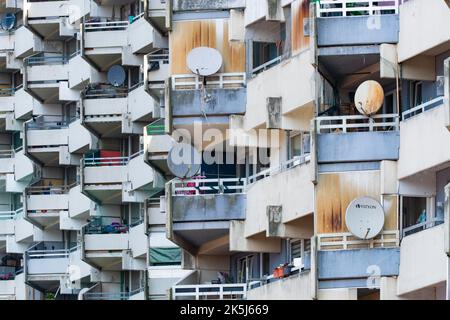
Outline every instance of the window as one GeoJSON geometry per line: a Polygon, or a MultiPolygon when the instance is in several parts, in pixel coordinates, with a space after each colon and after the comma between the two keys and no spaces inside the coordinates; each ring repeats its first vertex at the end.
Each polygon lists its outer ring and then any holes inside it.
{"type": "Polygon", "coordinates": [[[420,81],[414,81],[410,83],[410,108],[420,105],[423,103],[422,90],[422,84],[424,84],[420,81]]]}
{"type": "Polygon", "coordinates": [[[306,252],[310,252],[311,250],[311,243],[310,239],[293,239],[289,241],[289,258],[291,262],[298,258],[302,258],[304,257],[306,252]]]}
{"type": "Polygon", "coordinates": [[[310,134],[306,132],[290,132],[289,137],[289,153],[288,157],[289,159],[311,153],[310,152],[310,134]]]}
{"type": "Polygon", "coordinates": [[[402,229],[403,227],[402,235],[405,236],[430,228],[442,223],[435,215],[435,197],[406,196],[402,196],[401,201],[402,223],[402,229]]]}
{"type": "Polygon", "coordinates": [[[254,278],[253,271],[255,256],[253,255],[249,255],[238,259],[237,273],[237,277],[238,283],[245,283],[250,280],[254,278]]]}

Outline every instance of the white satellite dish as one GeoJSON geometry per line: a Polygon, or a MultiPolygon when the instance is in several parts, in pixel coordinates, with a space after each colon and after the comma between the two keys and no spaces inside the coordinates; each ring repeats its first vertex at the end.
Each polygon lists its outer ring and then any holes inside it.
{"type": "Polygon", "coordinates": [[[378,235],[382,231],[385,220],[385,216],[384,209],[378,201],[369,197],[362,197],[354,200],[350,203],[346,211],[346,224],[348,229],[352,234],[361,239],[372,239],[378,235]]]}
{"type": "Polygon", "coordinates": [[[199,151],[191,145],[186,143],[178,143],[173,146],[168,155],[167,160],[167,164],[170,171],[176,176],[182,179],[190,178],[197,174],[200,170],[201,166],[201,155],[199,151]]]}
{"type": "Polygon", "coordinates": [[[222,66],[223,60],[221,55],[219,51],[213,48],[205,47],[197,47],[190,51],[187,57],[187,66],[192,72],[201,76],[209,76],[214,74],[218,72],[222,66]]]}
{"type": "Polygon", "coordinates": [[[378,82],[371,80],[362,83],[358,88],[355,94],[354,102],[357,109],[361,114],[368,116],[375,114],[379,111],[382,106],[384,102],[384,91],[382,87],[378,82]]]}

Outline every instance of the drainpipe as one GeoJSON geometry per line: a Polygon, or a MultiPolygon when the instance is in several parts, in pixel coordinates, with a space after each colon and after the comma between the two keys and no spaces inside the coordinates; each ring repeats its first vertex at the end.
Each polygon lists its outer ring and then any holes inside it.
{"type": "Polygon", "coordinates": [[[319,113],[320,107],[320,92],[319,90],[320,76],[318,68],[317,29],[316,10],[317,10],[316,3],[310,3],[310,43],[311,63],[315,69],[314,76],[314,84],[313,82],[315,96],[314,99],[314,117],[310,125],[311,161],[310,159],[311,167],[311,181],[314,185],[313,201],[314,205],[313,219],[314,227],[314,235],[311,239],[311,254],[310,261],[311,259],[310,282],[310,294],[312,300],[318,300],[318,287],[317,264],[317,218],[315,201],[316,197],[318,177],[317,152],[317,147],[316,143],[317,139],[317,123],[315,119],[319,113]]]}
{"type": "Polygon", "coordinates": [[[446,126],[449,131],[450,131],[450,58],[447,58],[444,62],[444,103],[446,107],[446,114],[447,112],[446,121],[446,126]]]}
{"type": "Polygon", "coordinates": [[[165,82],[165,90],[164,95],[165,99],[164,103],[165,117],[165,132],[167,135],[171,135],[173,131],[172,110],[172,79],[170,76],[165,82]]]}
{"type": "Polygon", "coordinates": [[[450,182],[445,188],[445,193],[444,222],[444,229],[445,249],[447,257],[447,270],[446,293],[446,300],[450,300],[450,182]]]}

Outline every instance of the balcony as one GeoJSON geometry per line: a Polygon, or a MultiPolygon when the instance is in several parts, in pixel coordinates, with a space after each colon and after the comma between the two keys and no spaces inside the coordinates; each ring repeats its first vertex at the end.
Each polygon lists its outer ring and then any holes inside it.
{"type": "Polygon", "coordinates": [[[398,295],[405,295],[412,292],[419,292],[419,290],[434,288],[438,286],[444,286],[447,279],[447,262],[448,258],[445,253],[444,244],[444,225],[441,225],[407,236],[402,241],[400,249],[400,270],[397,285],[397,291],[398,295]]]}
{"type": "Polygon", "coordinates": [[[450,134],[446,127],[447,108],[442,97],[439,97],[409,110],[403,113],[403,120],[400,126],[400,155],[398,165],[398,178],[402,179],[415,174],[426,170],[433,169],[448,162],[450,158],[450,149],[442,147],[450,144],[450,134]],[[415,162],[410,160],[415,158],[415,162]],[[423,157],[424,154],[428,156],[423,157]]]}
{"type": "Polygon", "coordinates": [[[93,266],[99,269],[112,270],[122,270],[122,259],[126,251],[130,250],[129,243],[129,226],[119,217],[93,216],[91,222],[82,229],[83,243],[82,252],[84,261],[93,266]]]}
{"type": "Polygon", "coordinates": [[[192,74],[178,74],[172,76],[171,108],[173,117],[200,116],[206,115],[209,116],[226,116],[232,114],[241,114],[245,113],[246,99],[246,77],[245,73],[222,73],[211,76],[205,78],[206,84],[205,88],[209,97],[205,102],[204,93],[201,89],[203,86],[199,76],[192,74]]]}
{"type": "MultiPolygon", "coordinates": [[[[279,165],[262,171],[248,178],[248,184],[246,190],[247,199],[246,212],[246,216],[243,236],[247,238],[258,235],[264,231],[265,237],[277,237],[310,238],[312,235],[312,223],[311,219],[314,205],[312,199],[313,199],[314,187],[311,181],[310,172],[310,157],[308,153],[307,155],[296,157],[279,165]],[[282,206],[282,221],[275,225],[272,220],[266,215],[267,208],[276,205],[282,206]]],[[[246,243],[237,241],[232,241],[233,245],[241,245],[245,247],[246,243]]]]}
{"type": "Polygon", "coordinates": [[[14,153],[14,169],[13,174],[6,174],[6,188],[7,192],[23,192],[24,188],[29,185],[29,183],[37,180],[40,176],[40,167],[33,162],[25,155],[24,150],[15,150],[14,153]]]}
{"type": "Polygon", "coordinates": [[[63,212],[67,212],[69,207],[69,191],[71,186],[50,186],[38,186],[26,188],[25,193],[25,217],[31,222],[40,228],[46,229],[59,224],[60,220],[60,216],[63,212]]]}
{"type": "Polygon", "coordinates": [[[82,177],[81,180],[82,192],[95,201],[104,204],[122,204],[122,183],[126,181],[126,166],[129,160],[129,157],[104,157],[102,158],[83,158],[81,166],[81,173],[82,177]]]}
{"type": "Polygon", "coordinates": [[[402,63],[409,60],[414,64],[420,64],[424,62],[420,60],[415,61],[411,59],[421,56],[425,59],[432,59],[434,64],[433,57],[450,49],[450,14],[448,5],[448,1],[442,0],[433,1],[421,0],[412,1],[404,2],[400,8],[400,24],[398,48],[398,61],[402,63]],[[414,35],[413,39],[411,35],[414,35]]]}
{"type": "Polygon", "coordinates": [[[43,113],[43,107],[41,103],[36,99],[28,92],[22,87],[14,92],[14,101],[13,105],[14,109],[14,118],[18,121],[29,120],[33,114],[36,115],[43,113]]]}
{"type": "Polygon", "coordinates": [[[26,281],[30,283],[35,287],[43,291],[56,291],[60,284],[62,278],[69,272],[70,258],[71,252],[76,251],[78,247],[74,247],[66,250],[61,242],[39,242],[28,249],[25,253],[25,271],[26,281]]]}
{"type": "Polygon", "coordinates": [[[324,116],[316,118],[317,126],[317,130],[318,162],[323,164],[330,163],[356,162],[390,160],[397,160],[399,157],[400,137],[399,128],[399,117],[395,114],[374,115],[370,118],[362,115],[348,116],[324,116]]]}
{"type": "Polygon", "coordinates": [[[149,300],[166,300],[170,299],[170,293],[172,286],[176,284],[188,274],[192,272],[192,270],[187,270],[183,269],[180,265],[172,264],[174,265],[153,265],[148,267],[149,282],[154,284],[149,286],[149,300]]]}
{"type": "MultiPolygon", "coordinates": [[[[13,112],[14,112],[14,94],[16,90],[17,89],[10,87],[12,88],[1,88],[0,91],[0,113],[13,112]]],[[[1,124],[1,128],[5,126],[5,124],[1,124]]]]}
{"type": "MultiPolygon", "coordinates": [[[[26,154],[33,158],[37,162],[49,166],[53,166],[61,164],[70,164],[65,161],[65,157],[71,158],[68,150],[69,140],[69,125],[72,121],[72,119],[65,119],[65,117],[56,115],[55,116],[45,115],[29,121],[25,122],[25,142],[24,140],[26,154]]],[[[74,165],[77,162],[72,161],[74,165]]]]}
{"type": "Polygon", "coordinates": [[[14,235],[15,231],[14,224],[14,220],[16,216],[21,210],[22,209],[15,211],[0,211],[0,237],[1,239],[6,238],[7,235],[14,235]]]}
{"type": "Polygon", "coordinates": [[[373,276],[373,272],[377,272],[377,277],[394,277],[399,275],[400,261],[400,248],[373,248],[371,249],[329,250],[320,250],[318,253],[318,267],[319,289],[354,288],[367,288],[371,286],[379,287],[379,284],[369,278],[373,276]]]}
{"type": "Polygon", "coordinates": [[[0,174],[3,174],[14,173],[14,165],[15,151],[13,150],[0,150],[0,174]]]}
{"type": "Polygon", "coordinates": [[[247,283],[218,284],[212,283],[199,284],[200,271],[195,270],[190,272],[173,285],[171,289],[172,293],[171,295],[173,300],[222,300],[226,299],[229,300],[242,300],[246,299],[247,291],[247,283]]]}
{"type": "Polygon", "coordinates": [[[64,86],[65,83],[68,82],[69,76],[69,70],[68,57],[61,55],[44,55],[40,54],[24,59],[24,66],[26,70],[26,78],[25,89],[32,92],[33,96],[46,104],[57,103],[60,101],[60,86],[64,86]]]}
{"type": "Polygon", "coordinates": [[[120,204],[123,202],[143,202],[148,191],[155,191],[163,189],[164,179],[160,175],[155,173],[152,168],[144,163],[142,151],[128,157],[103,157],[97,158],[85,157],[81,163],[82,177],[81,184],[83,193],[98,203],[107,204],[120,204]]]}
{"type": "Polygon", "coordinates": [[[73,15],[70,6],[73,5],[71,0],[63,1],[34,1],[32,0],[27,2],[26,15],[26,25],[41,37],[47,40],[64,40],[70,37],[73,37],[77,30],[70,24],[69,16],[73,15]]]}
{"type": "Polygon", "coordinates": [[[148,76],[149,88],[151,89],[156,86],[160,85],[161,87],[170,75],[169,65],[169,51],[165,49],[160,49],[152,52],[146,56],[147,63],[148,67],[148,76]]]}
{"type": "Polygon", "coordinates": [[[156,110],[155,103],[153,99],[145,89],[143,85],[138,84],[130,89],[114,87],[109,85],[97,85],[93,88],[86,91],[84,95],[82,110],[82,120],[84,124],[90,128],[100,136],[105,138],[120,137],[124,134],[136,134],[141,133],[145,122],[150,121],[155,115],[156,112],[159,116],[159,110],[156,110]]]}
{"type": "Polygon", "coordinates": [[[81,125],[80,120],[59,115],[43,115],[32,119],[25,123],[25,145],[26,155],[38,162],[47,166],[64,165],[78,165],[83,152],[87,152],[97,147],[98,139],[89,132],[86,128],[81,125]]]}
{"type": "Polygon", "coordinates": [[[246,196],[245,193],[245,179],[235,178],[230,178],[208,179],[199,178],[190,180],[174,180],[171,185],[171,195],[168,206],[170,208],[169,217],[169,222],[172,226],[174,232],[167,238],[175,237],[175,242],[188,243],[191,251],[196,251],[204,244],[210,241],[222,238],[228,235],[231,220],[240,220],[245,219],[246,196]]]}
{"type": "Polygon", "coordinates": [[[247,291],[247,300],[278,300],[282,299],[293,300],[311,300],[312,297],[311,292],[311,277],[309,271],[298,270],[297,272],[290,276],[282,279],[273,279],[269,282],[259,286],[256,286],[252,283],[249,284],[249,288],[247,291]]]}
{"type": "Polygon", "coordinates": [[[162,37],[149,23],[142,14],[129,21],[97,21],[84,23],[83,28],[84,53],[87,58],[102,71],[107,70],[112,64],[133,65],[138,66],[142,61],[133,55],[149,53],[155,47],[161,46],[162,37]],[[149,36],[143,37],[139,35],[145,34],[149,36]]]}
{"type": "Polygon", "coordinates": [[[328,0],[324,1],[322,0],[316,4],[318,44],[319,47],[334,46],[356,46],[398,42],[399,22],[399,0],[384,0],[380,1],[370,0],[328,0]]]}
{"type": "Polygon", "coordinates": [[[18,293],[18,288],[20,285],[19,281],[23,272],[23,268],[18,265],[19,261],[14,258],[12,260],[8,260],[17,266],[14,266],[10,264],[0,265],[0,300],[15,300],[19,298],[15,295],[18,293]]]}
{"type": "Polygon", "coordinates": [[[296,119],[308,117],[312,116],[312,107],[314,99],[312,83],[311,80],[314,73],[314,69],[310,62],[309,49],[288,59],[281,60],[281,56],[260,66],[253,70],[253,77],[247,82],[247,91],[248,95],[247,102],[245,120],[245,130],[255,129],[263,125],[267,125],[268,99],[272,97],[281,97],[281,116],[280,123],[289,128],[296,119]],[[282,79],[293,79],[287,83],[282,79]],[[297,86],[298,83],[302,83],[302,86],[297,86]],[[280,86],[282,82],[286,84],[280,86]]]}

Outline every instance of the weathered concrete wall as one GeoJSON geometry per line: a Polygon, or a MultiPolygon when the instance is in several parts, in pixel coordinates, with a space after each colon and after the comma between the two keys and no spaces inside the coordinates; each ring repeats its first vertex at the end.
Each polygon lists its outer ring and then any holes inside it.
{"type": "Polygon", "coordinates": [[[450,133],[445,126],[446,122],[446,107],[443,103],[442,105],[434,108],[416,116],[408,119],[400,124],[401,135],[400,138],[400,156],[398,164],[398,178],[402,179],[419,172],[446,163],[450,157],[450,148],[444,146],[450,145],[450,133]]]}
{"type": "Polygon", "coordinates": [[[437,0],[433,1],[425,0],[416,0],[405,2],[400,8],[400,28],[398,48],[398,61],[402,62],[435,47],[449,42],[450,36],[450,11],[445,0],[437,0]]]}
{"type": "Polygon", "coordinates": [[[345,18],[341,17],[336,17],[318,18],[317,22],[318,46],[324,46],[355,45],[391,43],[398,43],[399,20],[398,15],[381,15],[379,16],[362,16],[358,17],[354,16],[345,18]]]}
{"type": "Polygon", "coordinates": [[[172,96],[173,116],[202,116],[203,114],[210,115],[245,114],[246,106],[246,88],[242,89],[208,89],[206,93],[212,97],[208,102],[203,101],[204,92],[201,90],[191,90],[173,91],[172,96]]]}
{"type": "Polygon", "coordinates": [[[224,194],[220,195],[212,194],[211,195],[189,196],[177,196],[173,197],[173,222],[180,222],[211,221],[228,220],[236,220],[245,219],[246,199],[246,195],[242,194],[224,194]]]}
{"type": "MultiPolygon", "coordinates": [[[[312,230],[312,222],[306,218],[314,211],[314,186],[311,181],[310,172],[310,166],[307,164],[303,164],[294,168],[266,178],[257,182],[248,188],[247,195],[247,211],[245,229],[245,236],[250,237],[262,232],[267,232],[269,220],[266,213],[267,206],[282,206],[282,210],[280,228],[280,236],[289,230],[285,224],[294,220],[303,219],[306,223],[302,224],[304,236],[309,237],[312,230]]],[[[300,232],[296,234],[300,237],[300,232]]]]}
{"type": "Polygon", "coordinates": [[[396,160],[399,158],[400,138],[399,132],[357,132],[353,133],[342,133],[320,134],[317,137],[318,153],[318,163],[347,162],[369,161],[390,160],[396,160]]]}
{"type": "Polygon", "coordinates": [[[368,278],[372,274],[370,266],[374,266],[379,268],[380,276],[393,276],[398,275],[399,271],[400,257],[400,248],[375,248],[373,249],[341,250],[335,251],[318,251],[318,274],[319,280],[368,278]]]}

